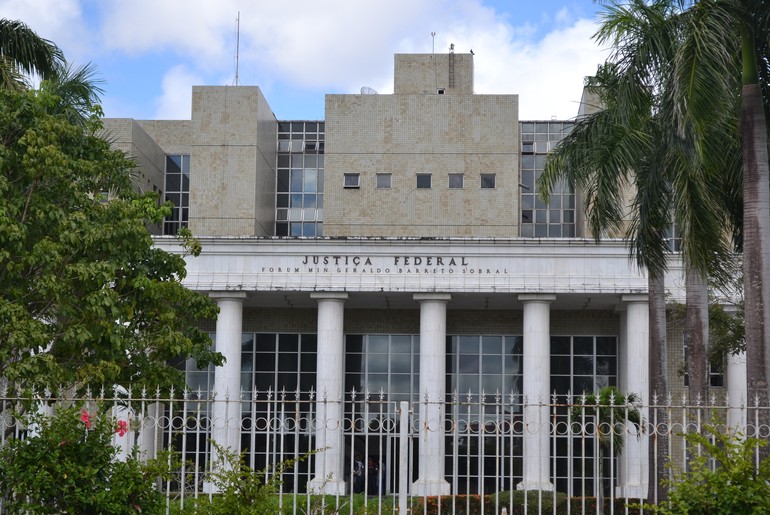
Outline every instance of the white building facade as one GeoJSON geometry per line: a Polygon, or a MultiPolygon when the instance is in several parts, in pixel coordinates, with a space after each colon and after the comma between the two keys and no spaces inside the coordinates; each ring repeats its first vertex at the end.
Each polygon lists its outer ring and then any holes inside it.
{"type": "MultiPolygon", "coordinates": [[[[459,444],[438,431],[449,417],[447,401],[457,395],[479,403],[487,396],[506,395],[521,407],[505,414],[527,428],[548,426],[551,401],[613,385],[649,401],[649,362],[647,280],[620,239],[595,242],[583,225],[579,194],[560,184],[546,205],[535,191],[547,152],[572,128],[569,121],[518,121],[518,95],[474,95],[472,54],[396,55],[394,95],[327,95],[324,121],[278,121],[257,87],[195,87],[191,121],[105,120],[116,146],[137,157],[140,188],[157,190],[176,207],[155,241],[160,248],[180,252],[174,233],[187,225],[203,244],[202,255],[188,259],[187,287],[211,296],[220,308],[219,320],[206,326],[227,363],[211,371],[186,364],[189,387],[239,402],[260,391],[315,391],[317,420],[338,421],[365,408],[367,394],[396,406],[402,400],[416,405],[415,471],[409,485],[413,495],[444,495],[453,490],[446,476],[496,475],[494,469],[482,474],[467,462],[447,459],[459,444]]],[[[566,459],[566,440],[540,430],[524,431],[507,452],[514,458],[511,473],[519,488],[537,490],[563,489],[575,476],[566,459]]],[[[341,494],[349,487],[351,454],[378,455],[382,450],[356,441],[349,426],[322,422],[312,428],[314,447],[327,449],[299,487],[341,494]]],[[[233,423],[212,425],[210,438],[231,449],[266,457],[268,441],[247,434],[245,404],[233,401],[211,416],[233,423]]],[[[630,496],[643,495],[647,487],[645,442],[629,440],[623,459],[628,465],[617,486],[630,496]]],[[[674,266],[667,282],[675,299],[684,299],[681,272],[674,266]]],[[[484,409],[463,415],[466,423],[485,423],[484,409]]],[[[681,329],[670,336],[672,352],[682,354],[681,329]]]]}

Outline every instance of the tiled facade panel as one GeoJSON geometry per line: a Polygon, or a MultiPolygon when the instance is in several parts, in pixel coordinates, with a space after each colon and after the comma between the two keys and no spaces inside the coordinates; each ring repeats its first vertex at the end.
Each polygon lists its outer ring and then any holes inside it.
{"type": "Polygon", "coordinates": [[[197,235],[242,236],[264,236],[272,234],[275,179],[275,138],[277,123],[257,87],[224,88],[220,87],[193,87],[193,114],[191,140],[191,163],[190,228],[197,235]],[[260,134],[258,129],[264,130],[267,134],[260,134]],[[270,191],[269,199],[265,192],[270,191]]]}
{"type": "Polygon", "coordinates": [[[509,237],[518,235],[518,100],[516,95],[486,96],[482,95],[448,96],[433,95],[328,95],[326,103],[326,158],[324,231],[327,236],[470,236],[509,237]],[[344,173],[360,173],[360,188],[343,188],[344,173]],[[449,173],[463,173],[463,189],[450,189],[447,178],[449,173]],[[376,173],[391,173],[391,188],[376,189],[376,173]],[[419,189],[416,184],[417,174],[431,174],[431,188],[419,189]],[[495,188],[481,189],[481,173],[495,175],[495,188]]]}
{"type": "Polygon", "coordinates": [[[468,95],[473,94],[473,58],[471,54],[395,54],[395,94],[436,94],[440,88],[445,95],[461,94],[468,95]]]}

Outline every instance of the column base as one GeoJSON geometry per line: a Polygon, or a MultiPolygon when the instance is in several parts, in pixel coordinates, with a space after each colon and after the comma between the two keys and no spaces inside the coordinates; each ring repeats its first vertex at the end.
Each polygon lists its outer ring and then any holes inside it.
{"type": "Polygon", "coordinates": [[[445,479],[431,480],[420,480],[413,482],[411,493],[414,496],[443,496],[450,495],[451,491],[451,486],[445,479]]]}
{"type": "Polygon", "coordinates": [[[516,486],[517,490],[523,490],[546,491],[553,491],[553,484],[547,481],[542,482],[534,481],[523,481],[516,486]]]}
{"type": "Polygon", "coordinates": [[[327,478],[314,478],[307,484],[308,493],[316,494],[337,495],[347,495],[347,485],[345,481],[327,478]]]}
{"type": "Polygon", "coordinates": [[[615,491],[618,498],[637,499],[646,499],[647,497],[648,489],[646,484],[631,484],[627,485],[621,486],[616,487],[615,491]]]}

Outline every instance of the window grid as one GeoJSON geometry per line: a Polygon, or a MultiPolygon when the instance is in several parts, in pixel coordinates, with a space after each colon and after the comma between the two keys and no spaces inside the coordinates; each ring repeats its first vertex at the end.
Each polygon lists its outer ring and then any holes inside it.
{"type": "Polygon", "coordinates": [[[550,238],[575,236],[575,193],[565,181],[559,181],[552,191],[547,205],[537,193],[537,183],[543,172],[547,153],[565,136],[573,129],[572,122],[547,121],[549,122],[521,122],[520,188],[520,236],[525,237],[550,238]]]}
{"type": "Polygon", "coordinates": [[[189,215],[190,164],[190,156],[186,154],[170,154],[166,156],[165,169],[165,194],[164,201],[171,202],[173,206],[171,215],[165,218],[163,225],[163,235],[176,235],[181,227],[188,227],[189,215]]]}
{"type": "Polygon", "coordinates": [[[278,122],[277,180],[276,189],[276,224],[275,235],[280,236],[299,236],[314,237],[323,235],[324,134],[325,126],[324,122],[310,121],[278,122]]]}

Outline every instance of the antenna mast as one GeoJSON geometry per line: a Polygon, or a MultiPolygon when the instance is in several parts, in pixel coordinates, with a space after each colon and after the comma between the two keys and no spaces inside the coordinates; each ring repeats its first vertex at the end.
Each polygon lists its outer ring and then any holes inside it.
{"type": "Polygon", "coordinates": [[[240,13],[238,10],[236,21],[236,51],[235,62],[236,60],[235,67],[235,86],[239,86],[239,36],[240,30],[239,26],[240,20],[240,13]]]}
{"type": "Polygon", "coordinates": [[[437,73],[436,69],[435,52],[435,40],[436,32],[432,31],[431,33],[432,39],[432,58],[434,70],[434,80],[436,89],[438,88],[437,84],[437,73]]]}

